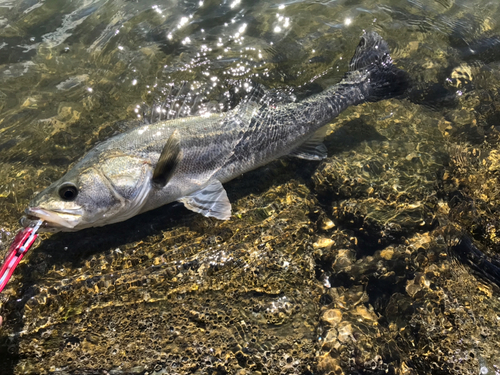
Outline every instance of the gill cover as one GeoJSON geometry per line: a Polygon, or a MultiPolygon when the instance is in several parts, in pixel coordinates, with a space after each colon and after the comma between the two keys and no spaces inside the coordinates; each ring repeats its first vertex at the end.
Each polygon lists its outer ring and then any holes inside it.
{"type": "Polygon", "coordinates": [[[103,213],[102,217],[104,222],[101,225],[123,221],[138,214],[146,202],[151,186],[152,169],[150,164],[139,158],[115,152],[106,155],[99,167],[104,178],[109,191],[116,203],[108,211],[103,213]]]}

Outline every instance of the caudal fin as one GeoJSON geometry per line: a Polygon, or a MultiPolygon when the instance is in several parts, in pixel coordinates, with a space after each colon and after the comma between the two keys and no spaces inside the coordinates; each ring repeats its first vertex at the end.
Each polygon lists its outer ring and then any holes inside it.
{"type": "Polygon", "coordinates": [[[369,101],[376,101],[402,95],[409,86],[409,79],[407,73],[400,69],[394,66],[392,60],[387,42],[378,34],[372,31],[364,34],[361,38],[354,55],[349,65],[349,71],[361,71],[369,73],[369,82],[370,86],[368,95],[365,99],[369,101]]]}

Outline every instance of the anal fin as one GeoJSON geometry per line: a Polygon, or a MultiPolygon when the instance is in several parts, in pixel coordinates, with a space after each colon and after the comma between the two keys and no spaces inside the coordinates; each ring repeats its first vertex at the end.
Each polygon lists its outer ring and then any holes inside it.
{"type": "Polygon", "coordinates": [[[323,143],[326,133],[327,127],[324,127],[313,134],[310,138],[297,148],[288,155],[299,158],[309,160],[322,160],[327,158],[327,148],[323,143]]]}
{"type": "Polygon", "coordinates": [[[214,217],[221,220],[228,220],[231,215],[231,206],[225,190],[220,181],[215,180],[202,189],[195,192],[188,196],[180,198],[178,201],[182,202],[186,208],[195,212],[200,213],[207,217],[214,217]]]}

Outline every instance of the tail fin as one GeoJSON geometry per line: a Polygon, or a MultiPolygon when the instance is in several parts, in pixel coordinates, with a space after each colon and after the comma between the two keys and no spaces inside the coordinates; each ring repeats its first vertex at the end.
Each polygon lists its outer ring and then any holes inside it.
{"type": "Polygon", "coordinates": [[[363,35],[357,47],[354,55],[349,65],[349,71],[366,71],[369,75],[370,86],[367,101],[376,101],[390,98],[401,95],[406,91],[409,86],[409,79],[407,73],[395,67],[389,53],[389,48],[387,43],[380,35],[375,32],[368,32],[363,35]]]}

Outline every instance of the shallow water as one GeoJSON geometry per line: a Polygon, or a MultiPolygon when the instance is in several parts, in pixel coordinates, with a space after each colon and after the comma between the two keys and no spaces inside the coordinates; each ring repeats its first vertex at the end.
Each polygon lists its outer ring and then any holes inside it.
{"type": "Polygon", "coordinates": [[[396,64],[410,74],[414,83],[404,98],[360,105],[337,117],[326,140],[330,157],[321,163],[292,159],[279,160],[226,184],[234,215],[228,223],[198,216],[175,204],[115,225],[68,234],[44,235],[22,263],[0,298],[0,362],[3,373],[169,373],[248,373],[289,374],[344,373],[453,374],[500,373],[499,237],[499,122],[500,4],[496,1],[221,1],[74,1],[0,1],[0,235],[2,256],[18,228],[17,222],[32,195],[63,175],[67,168],[95,144],[143,122],[174,115],[165,111],[198,113],[227,110],[239,101],[242,84],[252,81],[300,98],[339,81],[364,30],[375,30],[387,40],[396,64]]]}

